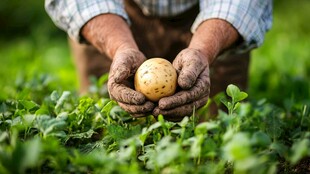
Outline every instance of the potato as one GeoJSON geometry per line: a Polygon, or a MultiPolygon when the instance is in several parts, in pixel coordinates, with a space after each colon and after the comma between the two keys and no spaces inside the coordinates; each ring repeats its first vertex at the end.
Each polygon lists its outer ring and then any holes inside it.
{"type": "Polygon", "coordinates": [[[159,101],[162,97],[166,97],[174,94],[176,89],[177,83],[177,75],[176,71],[170,62],[165,59],[161,58],[151,58],[144,62],[138,69],[135,75],[134,83],[136,91],[138,91],[144,94],[148,100],[155,102],[159,101]]]}

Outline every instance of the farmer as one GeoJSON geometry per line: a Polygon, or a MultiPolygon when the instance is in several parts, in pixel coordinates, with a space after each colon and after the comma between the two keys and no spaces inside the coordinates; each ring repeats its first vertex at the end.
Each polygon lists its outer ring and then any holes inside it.
{"type": "Polygon", "coordinates": [[[166,119],[179,120],[192,113],[194,109],[202,107],[211,96],[225,90],[228,84],[236,84],[242,89],[247,88],[247,77],[249,61],[249,51],[261,45],[265,34],[272,24],[272,0],[199,0],[158,0],[154,1],[148,0],[67,0],[45,0],[45,9],[56,25],[67,32],[70,38],[70,44],[77,68],[80,82],[80,89],[82,93],[87,91],[90,83],[89,76],[94,75],[98,77],[105,73],[109,72],[108,88],[110,96],[119,103],[121,107],[135,117],[144,116],[149,113],[156,115],[163,114],[166,119]],[[178,73],[178,83],[180,90],[175,95],[160,100],[157,107],[154,103],[146,100],[144,96],[133,89],[132,85],[134,72],[146,59],[152,57],[163,57],[172,62],[178,73]]]}

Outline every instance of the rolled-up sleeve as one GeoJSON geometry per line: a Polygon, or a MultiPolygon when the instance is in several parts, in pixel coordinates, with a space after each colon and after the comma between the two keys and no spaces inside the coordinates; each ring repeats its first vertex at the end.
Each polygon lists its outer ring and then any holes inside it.
{"type": "Polygon", "coordinates": [[[81,29],[89,20],[98,15],[108,13],[116,14],[124,18],[129,23],[129,19],[124,9],[123,0],[45,0],[45,9],[48,14],[51,18],[55,24],[57,26],[61,29],[67,32],[70,37],[71,38],[78,41],[81,41],[80,32],[81,29]]]}
{"type": "Polygon", "coordinates": [[[265,33],[271,28],[272,24],[272,0],[200,0],[200,12],[192,26],[192,32],[194,33],[195,31],[202,22],[209,19],[216,18],[224,20],[230,23],[239,33],[243,37],[244,42],[238,47],[246,50],[260,46],[264,42],[265,33]]]}

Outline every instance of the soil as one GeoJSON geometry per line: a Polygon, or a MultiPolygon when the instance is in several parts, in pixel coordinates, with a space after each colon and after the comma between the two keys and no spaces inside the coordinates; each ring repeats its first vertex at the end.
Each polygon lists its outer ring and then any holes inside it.
{"type": "Polygon", "coordinates": [[[290,166],[287,162],[283,161],[279,163],[278,169],[277,173],[282,174],[310,174],[310,157],[308,157],[303,159],[299,162],[299,163],[293,166],[290,166]]]}

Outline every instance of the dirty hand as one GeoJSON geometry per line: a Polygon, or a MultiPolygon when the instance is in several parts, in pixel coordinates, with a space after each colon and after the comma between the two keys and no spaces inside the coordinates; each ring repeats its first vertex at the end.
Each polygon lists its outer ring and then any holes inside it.
{"type": "Polygon", "coordinates": [[[133,79],[131,79],[139,66],[145,61],[145,56],[140,52],[136,43],[135,42],[129,27],[125,20],[119,16],[114,14],[103,14],[95,17],[86,23],[81,32],[83,37],[96,48],[101,52],[105,54],[112,59],[112,63],[109,74],[108,87],[109,93],[111,98],[117,101],[122,108],[136,117],[145,115],[153,110],[154,104],[145,99],[144,95],[132,89],[133,87],[133,79]]]}
{"type": "Polygon", "coordinates": [[[124,49],[126,50],[117,51],[113,59],[109,74],[108,86],[110,97],[118,102],[118,103],[122,108],[133,116],[138,117],[145,116],[153,110],[154,106],[152,102],[146,100],[145,96],[141,93],[134,90],[133,87],[133,77],[135,73],[138,68],[146,59],[144,55],[139,51],[135,49],[124,49]]]}
{"type": "Polygon", "coordinates": [[[156,116],[162,114],[167,120],[174,121],[180,121],[185,116],[191,116],[193,110],[201,107],[205,105],[208,99],[210,86],[209,69],[209,65],[207,59],[204,54],[197,50],[191,48],[187,48],[180,52],[177,56],[173,62],[173,67],[177,70],[178,76],[178,86],[182,89],[174,95],[167,97],[165,97],[159,100],[158,107],[154,108],[153,115],[156,116]]]}
{"type": "Polygon", "coordinates": [[[178,84],[181,88],[181,91],[169,97],[163,98],[159,101],[159,105],[154,109],[153,114],[157,116],[162,113],[166,119],[173,121],[180,121],[185,116],[190,116],[193,110],[202,106],[207,102],[210,89],[209,66],[217,57],[220,54],[227,49],[232,47],[242,41],[242,39],[236,29],[231,24],[224,20],[218,19],[210,19],[201,23],[196,30],[187,49],[185,49],[178,54],[173,63],[173,65],[176,69],[178,73],[178,84]]]}

